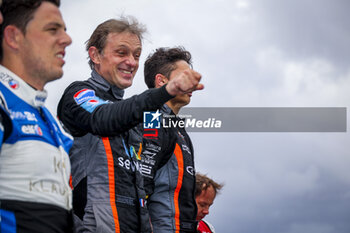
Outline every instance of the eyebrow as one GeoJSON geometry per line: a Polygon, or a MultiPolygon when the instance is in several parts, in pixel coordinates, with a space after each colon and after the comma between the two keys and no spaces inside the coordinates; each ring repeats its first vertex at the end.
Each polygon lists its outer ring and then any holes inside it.
{"type": "Polygon", "coordinates": [[[65,26],[65,25],[62,24],[57,22],[51,22],[47,24],[43,27],[45,28],[52,27],[52,26],[60,28],[64,28],[65,32],[67,29],[65,26]]]}
{"type": "Polygon", "coordinates": [[[118,45],[117,44],[116,49],[129,49],[129,46],[123,45],[118,45]]]}
{"type": "Polygon", "coordinates": [[[136,53],[140,53],[141,56],[142,48],[143,47],[138,47],[134,50],[129,47],[130,46],[123,45],[119,45],[112,50],[116,51],[121,50],[126,50],[133,54],[136,53]]]}
{"type": "MultiPolygon", "coordinates": [[[[123,44],[116,46],[116,48],[120,48],[131,49],[130,46],[123,44]]],[[[136,47],[136,49],[134,50],[142,49],[142,47],[136,47]]]]}

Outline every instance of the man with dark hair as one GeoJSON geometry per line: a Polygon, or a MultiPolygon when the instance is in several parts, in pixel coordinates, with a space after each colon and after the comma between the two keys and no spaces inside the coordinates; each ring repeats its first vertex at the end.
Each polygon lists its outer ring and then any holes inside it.
{"type": "MultiPolygon", "coordinates": [[[[183,232],[196,232],[197,223],[196,218],[197,211],[194,193],[195,191],[195,174],[193,149],[191,141],[184,128],[178,127],[167,128],[162,126],[157,129],[149,129],[143,125],[138,125],[138,133],[141,137],[143,149],[142,150],[141,159],[146,190],[149,197],[147,201],[154,232],[160,233],[183,232]]],[[[191,54],[182,47],[176,47],[174,48],[159,48],[147,58],[144,68],[145,82],[150,89],[162,89],[181,73],[191,69],[191,54]]],[[[181,120],[176,116],[181,108],[189,103],[192,93],[180,93],[165,103],[162,107],[161,111],[162,117],[169,116],[174,116],[170,119],[175,122],[181,120]]],[[[133,146],[137,148],[137,143],[133,142],[133,146]]]]}
{"type": "Polygon", "coordinates": [[[140,172],[140,161],[134,149],[128,143],[135,135],[129,130],[142,121],[143,111],[158,109],[167,101],[179,93],[186,93],[204,88],[199,82],[201,75],[192,70],[187,70],[178,74],[172,82],[162,88],[149,90],[128,99],[122,100],[125,88],[130,87],[139,65],[139,60],[142,48],[142,36],[144,29],[134,18],[123,18],[119,20],[108,20],[99,25],[92,34],[86,45],[92,70],[91,78],[85,81],[74,82],[65,90],[58,107],[58,114],[60,119],[73,135],[75,140],[70,155],[72,166],[72,181],[74,196],[73,204],[76,215],[76,222],[82,226],[82,231],[97,232],[151,232],[148,212],[145,203],[146,196],[143,187],[143,179],[140,172]]]}
{"type": "Polygon", "coordinates": [[[72,144],[72,138],[61,129],[60,125],[44,106],[47,94],[44,88],[46,83],[60,78],[63,74],[65,48],[71,44],[71,39],[66,32],[66,28],[59,9],[59,1],[19,0],[4,0],[0,10],[3,15],[3,21],[0,32],[2,43],[0,61],[0,101],[1,117],[0,140],[1,144],[0,161],[0,226],[1,232],[15,232],[64,233],[73,231],[71,212],[72,206],[72,197],[69,185],[70,167],[68,152],[72,144]]]}
{"type": "Polygon", "coordinates": [[[216,182],[205,175],[198,173],[196,175],[196,193],[195,191],[196,198],[197,208],[198,206],[197,220],[199,221],[198,226],[198,232],[201,233],[214,233],[215,231],[213,226],[202,218],[209,214],[209,209],[210,207],[213,203],[217,193],[222,189],[223,185],[216,182]]]}
{"type": "MultiPolygon", "coordinates": [[[[61,6],[60,5],[60,0],[34,0],[22,1],[18,0],[12,1],[7,1],[5,0],[3,6],[3,14],[6,15],[6,19],[2,25],[2,29],[0,32],[1,37],[1,41],[2,41],[4,29],[9,25],[13,25],[17,27],[23,34],[26,34],[27,25],[31,20],[34,14],[42,2],[49,2],[53,4],[57,7],[61,6]]],[[[3,48],[0,48],[0,61],[3,56],[3,48]]]]}

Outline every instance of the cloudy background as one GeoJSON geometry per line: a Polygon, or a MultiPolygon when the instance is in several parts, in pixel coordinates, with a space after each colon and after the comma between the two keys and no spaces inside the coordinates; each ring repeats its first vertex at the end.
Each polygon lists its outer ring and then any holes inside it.
{"type": "MultiPolygon", "coordinates": [[[[74,43],[67,49],[64,78],[46,86],[49,92],[48,107],[55,113],[58,100],[69,82],[88,78],[90,73],[86,60],[87,54],[84,49],[84,43],[97,25],[107,19],[125,14],[134,16],[148,27],[141,63],[149,53],[157,47],[182,45],[193,54],[194,68],[203,75],[204,90],[193,94],[191,107],[349,107],[350,101],[350,2],[346,0],[214,0],[180,0],[174,1],[150,0],[146,1],[138,0],[118,1],[114,0],[62,0],[61,10],[74,43]]],[[[349,133],[190,133],[194,144],[197,171],[206,173],[217,181],[225,183],[225,187],[217,198],[207,219],[214,225],[217,233],[350,233],[350,170],[349,133]]],[[[126,91],[127,97],[147,89],[143,82],[143,66],[140,66],[133,86],[126,91]]]]}

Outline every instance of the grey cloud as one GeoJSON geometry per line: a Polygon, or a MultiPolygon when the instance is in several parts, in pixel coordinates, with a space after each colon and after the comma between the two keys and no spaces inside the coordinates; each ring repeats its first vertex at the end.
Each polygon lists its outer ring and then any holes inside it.
{"type": "Polygon", "coordinates": [[[343,68],[348,67],[350,49],[348,45],[350,38],[350,16],[347,11],[350,7],[350,3],[345,0],[334,1],[328,0],[315,1],[309,0],[304,1],[300,0],[294,1],[281,1],[269,0],[267,1],[253,1],[256,5],[257,12],[259,12],[259,17],[263,25],[269,25],[270,27],[266,28],[269,43],[272,43],[281,47],[288,52],[289,55],[299,58],[308,57],[324,57],[332,61],[343,68]]]}

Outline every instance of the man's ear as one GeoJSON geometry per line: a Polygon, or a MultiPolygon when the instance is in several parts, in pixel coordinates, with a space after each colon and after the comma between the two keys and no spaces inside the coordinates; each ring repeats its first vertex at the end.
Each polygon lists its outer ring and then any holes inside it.
{"type": "Polygon", "coordinates": [[[155,77],[155,86],[156,88],[160,87],[164,85],[168,82],[168,80],[165,76],[161,74],[157,74],[155,77]]]}
{"type": "Polygon", "coordinates": [[[100,54],[98,50],[95,46],[91,46],[88,51],[89,56],[93,63],[96,64],[100,64],[100,54]]]}
{"type": "Polygon", "coordinates": [[[24,36],[20,29],[13,25],[9,25],[5,27],[3,34],[3,40],[6,44],[9,47],[13,49],[18,49],[20,45],[21,40],[25,37],[24,36]]]}

